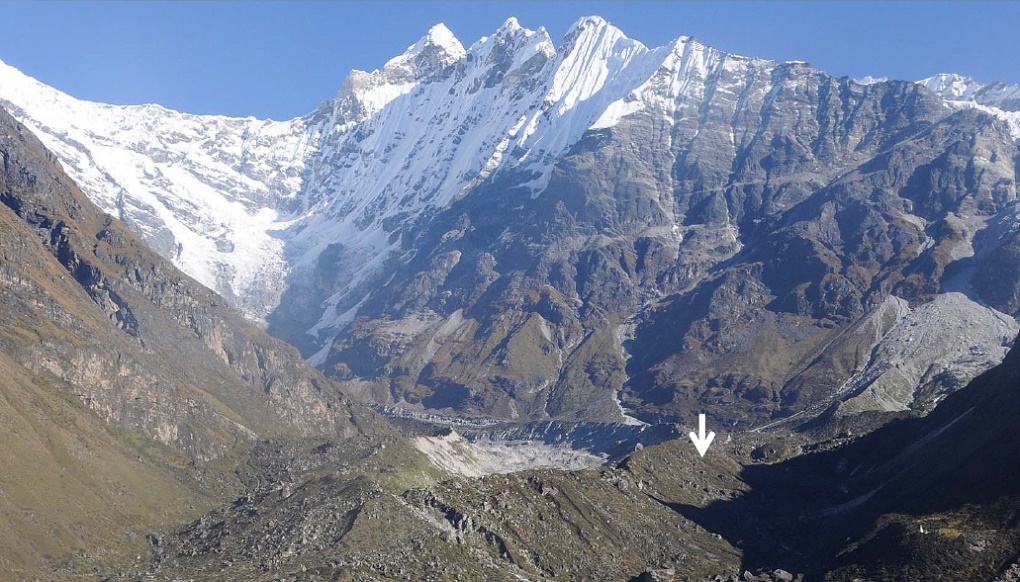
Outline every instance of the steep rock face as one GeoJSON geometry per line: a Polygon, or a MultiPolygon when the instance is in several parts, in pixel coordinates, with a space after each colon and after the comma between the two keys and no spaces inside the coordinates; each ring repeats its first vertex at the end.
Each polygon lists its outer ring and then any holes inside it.
{"type": "Polygon", "coordinates": [[[5,67],[0,68],[0,98],[42,135],[94,200],[122,217],[155,248],[301,350],[309,361],[377,403],[507,419],[626,420],[625,406],[646,420],[688,419],[697,408],[752,426],[854,400],[841,410],[923,408],[1000,359],[1016,328],[1016,278],[994,276],[1009,271],[1017,228],[1015,89],[945,75],[918,83],[839,80],[800,62],[780,63],[728,54],[684,36],[658,49],[646,47],[596,16],[578,21],[557,47],[543,30],[529,31],[512,20],[466,49],[442,24],[376,72],[352,72],[335,98],[299,120],[273,122],[190,116],[153,107],[115,107],[76,101],[5,67]],[[902,332],[884,306],[905,299],[916,319],[941,310],[923,305],[948,292],[963,293],[965,308],[946,312],[952,327],[976,312],[991,326],[958,338],[967,348],[930,357],[892,353],[902,332]],[[887,368],[907,359],[912,370],[899,379],[887,368]]]}
{"type": "Polygon", "coordinates": [[[33,372],[52,375],[74,385],[82,402],[117,428],[139,432],[202,461],[215,458],[256,437],[329,435],[362,438],[388,432],[375,415],[351,403],[332,383],[307,366],[292,348],[268,337],[224,304],[222,299],[176,270],[116,220],[97,209],[61,170],[54,157],[24,126],[0,111],[0,154],[4,163],[0,183],[0,258],[0,311],[0,348],[33,372]]]}
{"type": "MultiPolygon", "coordinates": [[[[637,331],[631,352],[640,355],[631,368],[649,375],[634,388],[658,391],[671,385],[705,403],[732,404],[741,393],[757,404],[785,407],[788,414],[805,404],[852,388],[844,384],[848,374],[866,362],[874,345],[842,332],[893,295],[916,305],[935,299],[940,291],[967,287],[966,276],[953,279],[946,268],[975,253],[970,241],[981,223],[1007,210],[1015,195],[1015,145],[995,122],[970,112],[961,112],[934,123],[921,119],[902,129],[902,138],[870,151],[876,158],[856,161],[837,176],[788,208],[748,229],[745,248],[699,288],[664,302],[666,317],[651,313],[637,331]],[[663,343],[669,337],[679,349],[663,343]],[[985,158],[986,147],[996,152],[985,158]]],[[[997,362],[1016,329],[1015,322],[993,315],[1004,322],[999,331],[975,349],[995,351],[997,362]]],[[[839,169],[838,157],[824,162],[839,169]]],[[[932,360],[925,365],[940,367],[946,363],[932,360]]],[[[959,311],[949,313],[950,320],[963,314],[959,311]]]]}
{"type": "MultiPolygon", "coordinates": [[[[326,371],[362,384],[374,399],[506,417],[620,418],[610,396],[619,389],[648,421],[689,417],[693,410],[707,410],[727,420],[761,423],[855,396],[870,385],[869,355],[890,329],[873,336],[848,333],[894,296],[919,306],[968,283],[971,270],[961,268],[1002,241],[975,240],[975,232],[1013,212],[1017,149],[1009,130],[991,116],[970,109],[956,112],[917,84],[892,82],[864,86],[797,64],[779,65],[724,55],[693,42],[678,43],[647,86],[620,102],[629,112],[616,120],[607,114],[555,164],[547,186],[537,195],[518,186],[524,178],[511,172],[493,177],[471,196],[455,202],[404,246],[412,257],[397,268],[389,283],[360,304],[359,315],[325,360],[326,371]],[[663,91],[680,83],[686,88],[664,102],[663,91]]],[[[894,402],[871,400],[864,408],[908,408],[938,373],[952,369],[961,384],[1001,358],[1018,328],[1012,318],[989,310],[990,332],[960,339],[982,356],[970,367],[971,352],[921,356],[920,373],[904,382],[894,402]]],[[[967,311],[951,309],[947,316],[953,323],[967,311]]]]}

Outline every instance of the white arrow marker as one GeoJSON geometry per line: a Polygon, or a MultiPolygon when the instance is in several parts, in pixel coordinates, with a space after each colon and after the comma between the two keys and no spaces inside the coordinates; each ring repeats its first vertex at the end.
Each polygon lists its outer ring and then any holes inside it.
{"type": "Polygon", "coordinates": [[[699,414],[699,425],[700,435],[693,432],[689,433],[689,435],[701,456],[703,458],[715,437],[715,432],[708,432],[706,437],[706,414],[699,414]]]}

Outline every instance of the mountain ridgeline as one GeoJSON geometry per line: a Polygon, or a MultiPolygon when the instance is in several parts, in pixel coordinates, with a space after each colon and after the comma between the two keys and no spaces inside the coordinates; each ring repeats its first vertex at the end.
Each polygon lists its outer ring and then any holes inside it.
{"type": "Polygon", "coordinates": [[[692,421],[696,409],[748,428],[825,411],[925,409],[1001,359],[1017,331],[1020,290],[1016,275],[1017,89],[943,74],[920,82],[838,79],[801,62],[783,63],[731,55],[686,37],[650,49],[594,16],[575,23],[560,45],[512,20],[466,49],[442,24],[376,72],[352,72],[337,95],[307,116],[286,122],[187,115],[152,106],[118,107],[79,101],[0,66],[0,100],[50,147],[88,195],[187,272],[225,297],[367,402],[415,411],[500,420],[624,421],[623,410],[651,422],[692,421]]]}
{"type": "MultiPolygon", "coordinates": [[[[548,185],[538,196],[516,187],[522,176],[504,175],[443,210],[414,238],[412,258],[394,269],[388,285],[369,296],[324,363],[324,369],[342,379],[370,381],[374,399],[395,398],[431,407],[501,415],[613,418],[617,412],[608,396],[620,390],[642,418],[690,418],[690,412],[707,409],[722,420],[756,423],[793,414],[838,396],[857,396],[866,384],[846,390],[854,374],[894,363],[868,361],[876,345],[907,317],[913,325],[932,325],[912,312],[934,301],[952,301],[951,321],[974,301],[1008,311],[1010,305],[992,301],[1006,283],[985,276],[970,290],[966,272],[958,283],[965,293],[939,297],[967,258],[979,273],[991,269],[971,251],[972,233],[1001,212],[1013,217],[1017,151],[1014,139],[993,116],[967,110],[951,114],[937,97],[911,82],[861,87],[794,64],[756,75],[752,63],[731,71],[721,68],[706,78],[706,96],[667,114],[650,108],[631,114],[610,128],[591,131],[556,162],[548,185]],[[894,315],[887,304],[904,299],[894,315]]],[[[975,305],[987,327],[958,338],[996,362],[1016,333],[1013,318],[975,305]]],[[[912,378],[877,378],[891,409],[907,408],[932,378],[924,373],[912,378]]],[[[918,368],[947,368],[975,357],[925,345],[918,368]]],[[[878,408],[886,403],[877,396],[858,408],[878,408]]]]}

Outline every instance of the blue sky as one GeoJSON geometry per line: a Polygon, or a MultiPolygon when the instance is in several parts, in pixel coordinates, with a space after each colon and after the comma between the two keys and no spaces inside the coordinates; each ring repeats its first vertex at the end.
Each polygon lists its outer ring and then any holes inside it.
{"type": "Polygon", "coordinates": [[[1020,83],[1017,32],[1020,28],[1020,2],[743,2],[734,0],[719,2],[321,2],[4,2],[0,7],[5,26],[0,39],[0,59],[32,76],[80,98],[116,103],[155,102],[182,111],[284,119],[310,112],[320,101],[332,97],[351,68],[372,70],[405,49],[437,22],[445,22],[466,46],[495,29],[510,15],[529,28],[546,27],[557,44],[572,22],[583,15],[598,14],[649,46],[661,45],[678,36],[688,34],[728,52],[781,60],[804,60],[835,75],[868,75],[916,79],[940,72],[958,72],[985,81],[1020,83]]]}

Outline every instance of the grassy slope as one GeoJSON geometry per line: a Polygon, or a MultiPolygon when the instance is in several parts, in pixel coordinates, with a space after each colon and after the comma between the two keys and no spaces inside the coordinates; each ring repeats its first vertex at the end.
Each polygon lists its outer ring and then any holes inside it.
{"type": "Polygon", "coordinates": [[[0,568],[10,580],[52,577],[66,579],[93,573],[96,563],[118,563],[148,554],[146,536],[150,531],[187,520],[213,507],[213,491],[202,492],[196,482],[181,481],[179,470],[186,461],[179,454],[129,433],[117,434],[78,401],[67,386],[35,376],[0,352],[0,468],[0,568]]]}

